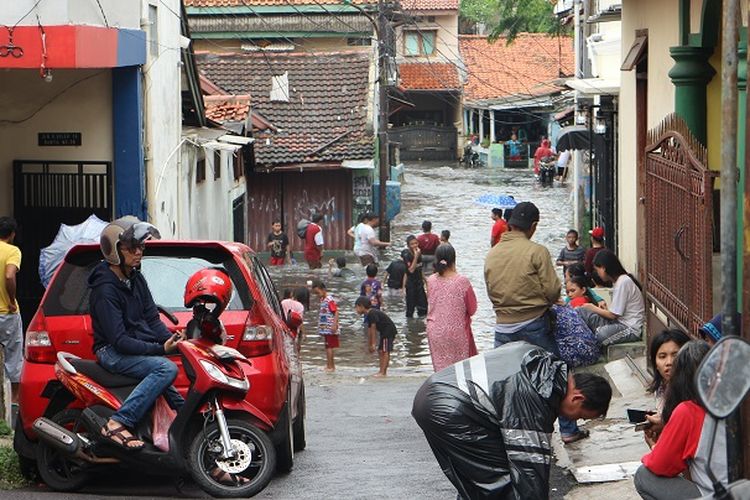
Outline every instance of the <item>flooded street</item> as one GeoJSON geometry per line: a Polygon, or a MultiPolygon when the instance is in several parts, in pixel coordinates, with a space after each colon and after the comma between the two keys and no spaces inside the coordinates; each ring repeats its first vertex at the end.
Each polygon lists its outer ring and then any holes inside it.
{"type": "MultiPolygon", "coordinates": [[[[408,235],[421,233],[422,220],[431,220],[435,234],[446,228],[451,231],[451,241],[457,252],[457,272],[469,277],[480,304],[471,324],[479,351],[492,348],[495,317],[485,289],[483,270],[485,256],[490,247],[491,207],[477,204],[477,198],[487,193],[513,195],[517,201],[533,201],[540,210],[541,218],[534,240],[548,247],[554,259],[565,242],[565,234],[572,224],[572,212],[569,189],[556,183],[554,187],[540,187],[530,170],[491,169],[487,168],[467,169],[443,162],[412,162],[406,164],[405,182],[401,185],[402,211],[393,222],[391,238],[393,246],[382,252],[379,279],[390,261],[398,257],[408,235]]],[[[327,267],[311,272],[304,263],[269,269],[280,293],[287,286],[298,286],[315,277],[322,279],[339,304],[341,328],[341,347],[336,350],[336,364],[339,369],[365,368],[375,370],[378,355],[368,353],[361,317],[355,313],[353,305],[359,294],[359,285],[365,277],[364,269],[349,255],[347,264],[356,274],[348,280],[328,276],[327,267]]],[[[391,371],[431,371],[432,367],[425,332],[425,320],[405,318],[404,298],[398,296],[385,296],[384,310],[392,318],[399,331],[391,358],[391,371]]],[[[305,316],[305,328],[308,335],[302,349],[303,362],[307,368],[324,366],[325,357],[322,339],[317,334],[317,298],[311,296],[311,309],[305,316]]]]}

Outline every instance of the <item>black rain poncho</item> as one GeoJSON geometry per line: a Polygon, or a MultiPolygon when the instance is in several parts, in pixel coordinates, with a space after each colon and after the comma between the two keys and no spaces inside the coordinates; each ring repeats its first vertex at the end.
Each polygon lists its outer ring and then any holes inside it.
{"type": "Polygon", "coordinates": [[[550,438],[561,401],[567,390],[568,369],[566,364],[544,350],[525,342],[514,342],[447,367],[429,378],[416,393],[412,414],[424,433],[443,471],[464,499],[547,499],[549,494],[549,473],[552,456],[550,438]]]}

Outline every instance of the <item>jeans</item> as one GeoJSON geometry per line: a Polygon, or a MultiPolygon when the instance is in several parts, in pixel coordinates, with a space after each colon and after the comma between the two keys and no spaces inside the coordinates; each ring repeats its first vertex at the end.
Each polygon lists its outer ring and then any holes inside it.
{"type": "Polygon", "coordinates": [[[606,347],[610,345],[622,343],[635,342],[641,340],[641,330],[632,328],[618,321],[605,318],[593,312],[579,307],[576,311],[596,336],[599,343],[602,347],[606,347]]]}
{"type": "Polygon", "coordinates": [[[142,380],[124,402],[120,408],[111,418],[129,428],[134,428],[152,407],[159,396],[163,394],[172,408],[179,409],[184,402],[182,397],[171,384],[175,380],[178,370],[176,365],[171,361],[163,356],[127,355],[117,352],[111,345],[99,349],[96,353],[100,365],[110,372],[142,380]]]}
{"type": "Polygon", "coordinates": [[[522,340],[538,346],[559,357],[559,352],[553,335],[549,312],[544,314],[521,329],[511,334],[495,331],[495,337],[494,348],[507,343],[522,340]]]}
{"type": "Polygon", "coordinates": [[[696,484],[681,476],[671,477],[664,477],[658,476],[653,473],[642,464],[637,470],[634,479],[634,486],[641,497],[646,500],[660,500],[683,499],[700,498],[702,495],[700,490],[696,484]]]}
{"type": "Polygon", "coordinates": [[[568,437],[573,436],[579,433],[580,431],[575,420],[571,420],[567,418],[560,415],[558,418],[558,422],[560,430],[560,434],[564,437],[568,437]]]}

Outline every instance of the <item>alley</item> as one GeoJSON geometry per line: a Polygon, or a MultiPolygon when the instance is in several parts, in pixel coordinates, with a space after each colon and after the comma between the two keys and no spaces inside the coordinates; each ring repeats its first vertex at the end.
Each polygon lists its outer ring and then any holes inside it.
{"type": "MultiPolygon", "coordinates": [[[[568,188],[557,183],[552,187],[543,187],[538,184],[529,170],[484,168],[474,169],[461,168],[454,162],[411,162],[406,165],[405,181],[402,185],[402,210],[394,221],[391,238],[393,245],[382,254],[379,276],[390,261],[399,255],[409,234],[420,234],[422,220],[432,220],[434,232],[438,234],[445,228],[451,231],[451,242],[456,249],[458,271],[470,278],[479,302],[478,310],[473,319],[473,330],[479,350],[492,348],[494,314],[485,290],[483,273],[485,256],[490,247],[491,207],[478,204],[476,199],[487,193],[513,195],[517,201],[532,201],[540,208],[541,220],[534,240],[548,247],[554,258],[564,244],[564,237],[572,222],[571,202],[568,188]]],[[[354,313],[353,304],[359,293],[359,285],[366,275],[361,266],[349,258],[349,265],[356,273],[350,279],[328,278],[327,269],[311,272],[303,262],[270,270],[280,291],[289,286],[302,285],[315,276],[326,281],[330,292],[341,301],[340,314],[343,331],[341,348],[337,350],[338,367],[345,369],[374,365],[375,355],[368,354],[364,342],[361,319],[354,313]]],[[[391,366],[397,370],[416,371],[431,370],[431,365],[423,320],[405,319],[403,298],[386,296],[386,310],[403,334],[394,349],[391,366]]],[[[303,359],[307,367],[322,366],[324,351],[319,336],[309,335],[303,348],[303,359]]],[[[317,319],[313,310],[306,318],[307,333],[315,333],[317,319]]]]}

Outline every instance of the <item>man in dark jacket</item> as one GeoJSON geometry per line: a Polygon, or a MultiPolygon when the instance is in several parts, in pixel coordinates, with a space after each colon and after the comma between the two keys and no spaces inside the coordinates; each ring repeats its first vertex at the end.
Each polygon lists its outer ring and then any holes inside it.
{"type": "Polygon", "coordinates": [[[145,443],[133,436],[132,431],[163,392],[174,409],[183,404],[183,398],[171,385],[177,374],[176,364],[162,356],[175,350],[177,342],[182,339],[181,333],[173,336],[162,322],[146,281],[139,271],[146,240],[160,237],[155,227],[129,216],[111,222],[102,232],[100,244],[105,260],[95,267],[89,276],[90,308],[94,333],[94,351],[99,362],[107,371],[142,380],[101,430],[103,435],[117,444],[131,450],[141,449],[145,443]]]}
{"type": "Polygon", "coordinates": [[[552,455],[550,440],[555,420],[560,414],[572,419],[592,419],[606,414],[612,394],[609,384],[601,377],[586,373],[571,375],[566,364],[540,348],[525,342],[513,342],[455,364],[430,376],[416,393],[412,414],[424,433],[443,471],[456,488],[462,499],[547,499],[549,494],[549,474],[552,455]]]}

